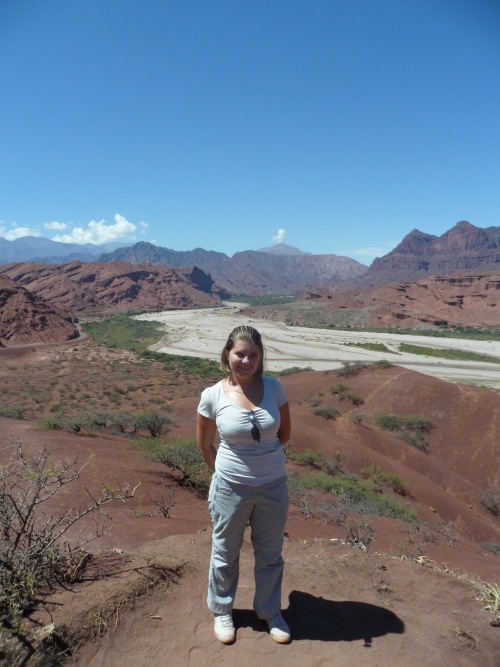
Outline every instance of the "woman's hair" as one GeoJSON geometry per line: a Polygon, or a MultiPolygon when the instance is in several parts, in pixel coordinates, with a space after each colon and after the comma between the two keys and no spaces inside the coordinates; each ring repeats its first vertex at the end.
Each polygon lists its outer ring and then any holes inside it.
{"type": "Polygon", "coordinates": [[[246,325],[242,325],[233,329],[229,336],[221,354],[221,358],[220,369],[223,371],[228,371],[230,370],[227,357],[228,351],[229,353],[239,339],[249,343],[253,344],[258,347],[260,354],[260,363],[255,375],[262,375],[264,367],[264,359],[265,353],[260,333],[255,328],[246,325]]]}

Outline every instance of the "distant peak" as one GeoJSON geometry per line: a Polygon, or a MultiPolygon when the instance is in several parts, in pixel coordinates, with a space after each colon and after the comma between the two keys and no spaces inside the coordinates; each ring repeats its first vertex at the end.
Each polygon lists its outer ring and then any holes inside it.
{"type": "Polygon", "coordinates": [[[270,247],[260,249],[259,252],[264,252],[270,254],[283,256],[312,255],[312,253],[302,251],[295,247],[288,245],[284,243],[279,243],[275,245],[270,247]]]}
{"type": "Polygon", "coordinates": [[[465,220],[460,220],[462,221],[457,222],[455,226],[449,231],[455,230],[476,229],[478,228],[476,227],[469,222],[465,220]]]}

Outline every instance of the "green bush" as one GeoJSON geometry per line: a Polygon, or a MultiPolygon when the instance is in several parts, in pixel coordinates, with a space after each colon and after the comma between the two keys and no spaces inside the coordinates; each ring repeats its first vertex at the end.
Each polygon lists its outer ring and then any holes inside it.
{"type": "Polygon", "coordinates": [[[403,496],[407,495],[408,491],[407,484],[403,477],[401,475],[394,473],[387,473],[387,479],[391,484],[394,492],[398,494],[403,496]]]}
{"type": "Polygon", "coordinates": [[[407,431],[403,431],[398,434],[398,438],[410,445],[423,452],[429,455],[430,449],[428,443],[424,440],[422,436],[417,433],[412,433],[407,431]]]}
{"type": "Polygon", "coordinates": [[[351,376],[358,375],[361,371],[369,366],[369,364],[363,362],[357,361],[356,362],[344,361],[340,369],[335,369],[335,374],[339,377],[347,377],[351,376]]]}
{"type": "Polygon", "coordinates": [[[386,369],[394,367],[393,363],[387,360],[378,360],[372,364],[372,368],[379,368],[386,369]]]}
{"type": "Polygon", "coordinates": [[[338,384],[330,387],[330,392],[338,397],[340,401],[348,400],[352,405],[357,406],[362,405],[364,402],[363,398],[352,389],[348,386],[344,384],[338,384]]]}
{"type": "Polygon", "coordinates": [[[0,406],[0,417],[22,420],[24,419],[27,408],[23,406],[9,405],[0,406]]]}
{"type": "Polygon", "coordinates": [[[180,472],[179,484],[193,489],[205,497],[208,493],[212,473],[206,464],[195,440],[173,439],[167,443],[156,446],[152,454],[152,459],[180,472]]]}
{"type": "Polygon", "coordinates": [[[279,377],[283,377],[302,372],[307,371],[313,370],[311,366],[305,367],[299,367],[296,366],[288,368],[278,371],[277,374],[279,377]]]}
{"type": "Polygon", "coordinates": [[[333,407],[328,407],[320,406],[318,407],[313,407],[311,411],[313,415],[321,417],[326,420],[330,420],[330,419],[334,420],[340,415],[340,411],[333,407]]]}
{"type": "Polygon", "coordinates": [[[384,414],[377,415],[374,419],[375,423],[381,428],[387,430],[394,431],[403,429],[405,422],[405,418],[395,414],[391,413],[382,413],[384,414]]]}
{"type": "Polygon", "coordinates": [[[424,440],[424,435],[429,433],[433,427],[432,421],[426,417],[414,415],[408,416],[402,416],[391,413],[384,413],[377,415],[374,419],[375,423],[381,428],[393,432],[397,437],[420,450],[429,454],[429,448],[428,443],[424,440]]]}
{"type": "Polygon", "coordinates": [[[384,472],[379,466],[368,466],[361,470],[362,475],[379,487],[383,487],[390,484],[394,492],[404,496],[408,493],[406,481],[400,474],[384,472]]]}
{"type": "Polygon", "coordinates": [[[165,433],[169,425],[173,423],[166,413],[153,409],[149,409],[137,415],[138,425],[142,428],[149,431],[151,436],[155,438],[160,436],[165,433]]]}
{"type": "Polygon", "coordinates": [[[50,416],[40,422],[39,426],[43,429],[50,430],[63,430],[62,420],[60,416],[50,416]]]}
{"type": "Polygon", "coordinates": [[[309,449],[301,450],[294,450],[290,447],[287,447],[286,452],[288,458],[302,465],[305,465],[322,470],[330,475],[337,474],[342,471],[343,464],[345,460],[345,455],[338,451],[330,458],[326,460],[322,453],[313,451],[309,449]]]}
{"type": "Polygon", "coordinates": [[[478,499],[481,504],[489,511],[495,516],[500,516],[500,492],[495,489],[489,489],[481,493],[478,499]]]}
{"type": "Polygon", "coordinates": [[[380,515],[397,519],[410,523],[418,520],[418,514],[416,510],[394,497],[387,494],[380,494],[375,497],[377,508],[380,515]]]}

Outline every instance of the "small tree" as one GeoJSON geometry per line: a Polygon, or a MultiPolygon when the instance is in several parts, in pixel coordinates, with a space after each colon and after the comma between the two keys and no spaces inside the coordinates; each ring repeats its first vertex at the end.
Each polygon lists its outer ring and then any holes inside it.
{"type": "MultiPolygon", "coordinates": [[[[13,452],[10,462],[0,469],[0,619],[14,632],[22,632],[22,616],[33,607],[39,595],[52,590],[59,584],[77,579],[81,563],[86,561],[86,555],[81,544],[72,548],[64,536],[70,528],[89,514],[96,512],[110,519],[104,507],[112,501],[132,498],[139,485],[130,491],[128,486],[121,488],[104,487],[98,498],[84,487],[90,501],[83,507],[76,503],[66,506],[61,498],[61,489],[79,478],[88,461],[80,466],[76,459],[56,464],[51,458],[51,452],[45,448],[31,458],[25,456],[21,443],[16,442],[11,445],[13,452]],[[59,510],[56,515],[46,512],[42,506],[52,499],[59,499],[59,510]]],[[[103,535],[105,525],[97,525],[95,534],[86,541],[103,535]]]]}
{"type": "Polygon", "coordinates": [[[157,410],[151,409],[140,414],[138,418],[140,426],[150,432],[151,437],[158,437],[166,433],[167,427],[173,423],[169,416],[165,412],[161,412],[157,410]]]}

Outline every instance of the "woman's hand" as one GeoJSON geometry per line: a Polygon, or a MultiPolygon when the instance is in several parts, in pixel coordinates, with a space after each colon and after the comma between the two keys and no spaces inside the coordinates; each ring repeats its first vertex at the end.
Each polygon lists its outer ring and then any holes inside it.
{"type": "Polygon", "coordinates": [[[289,441],[291,433],[291,420],[289,406],[288,402],[280,408],[280,426],[278,430],[278,437],[282,445],[284,445],[289,441]]]}

